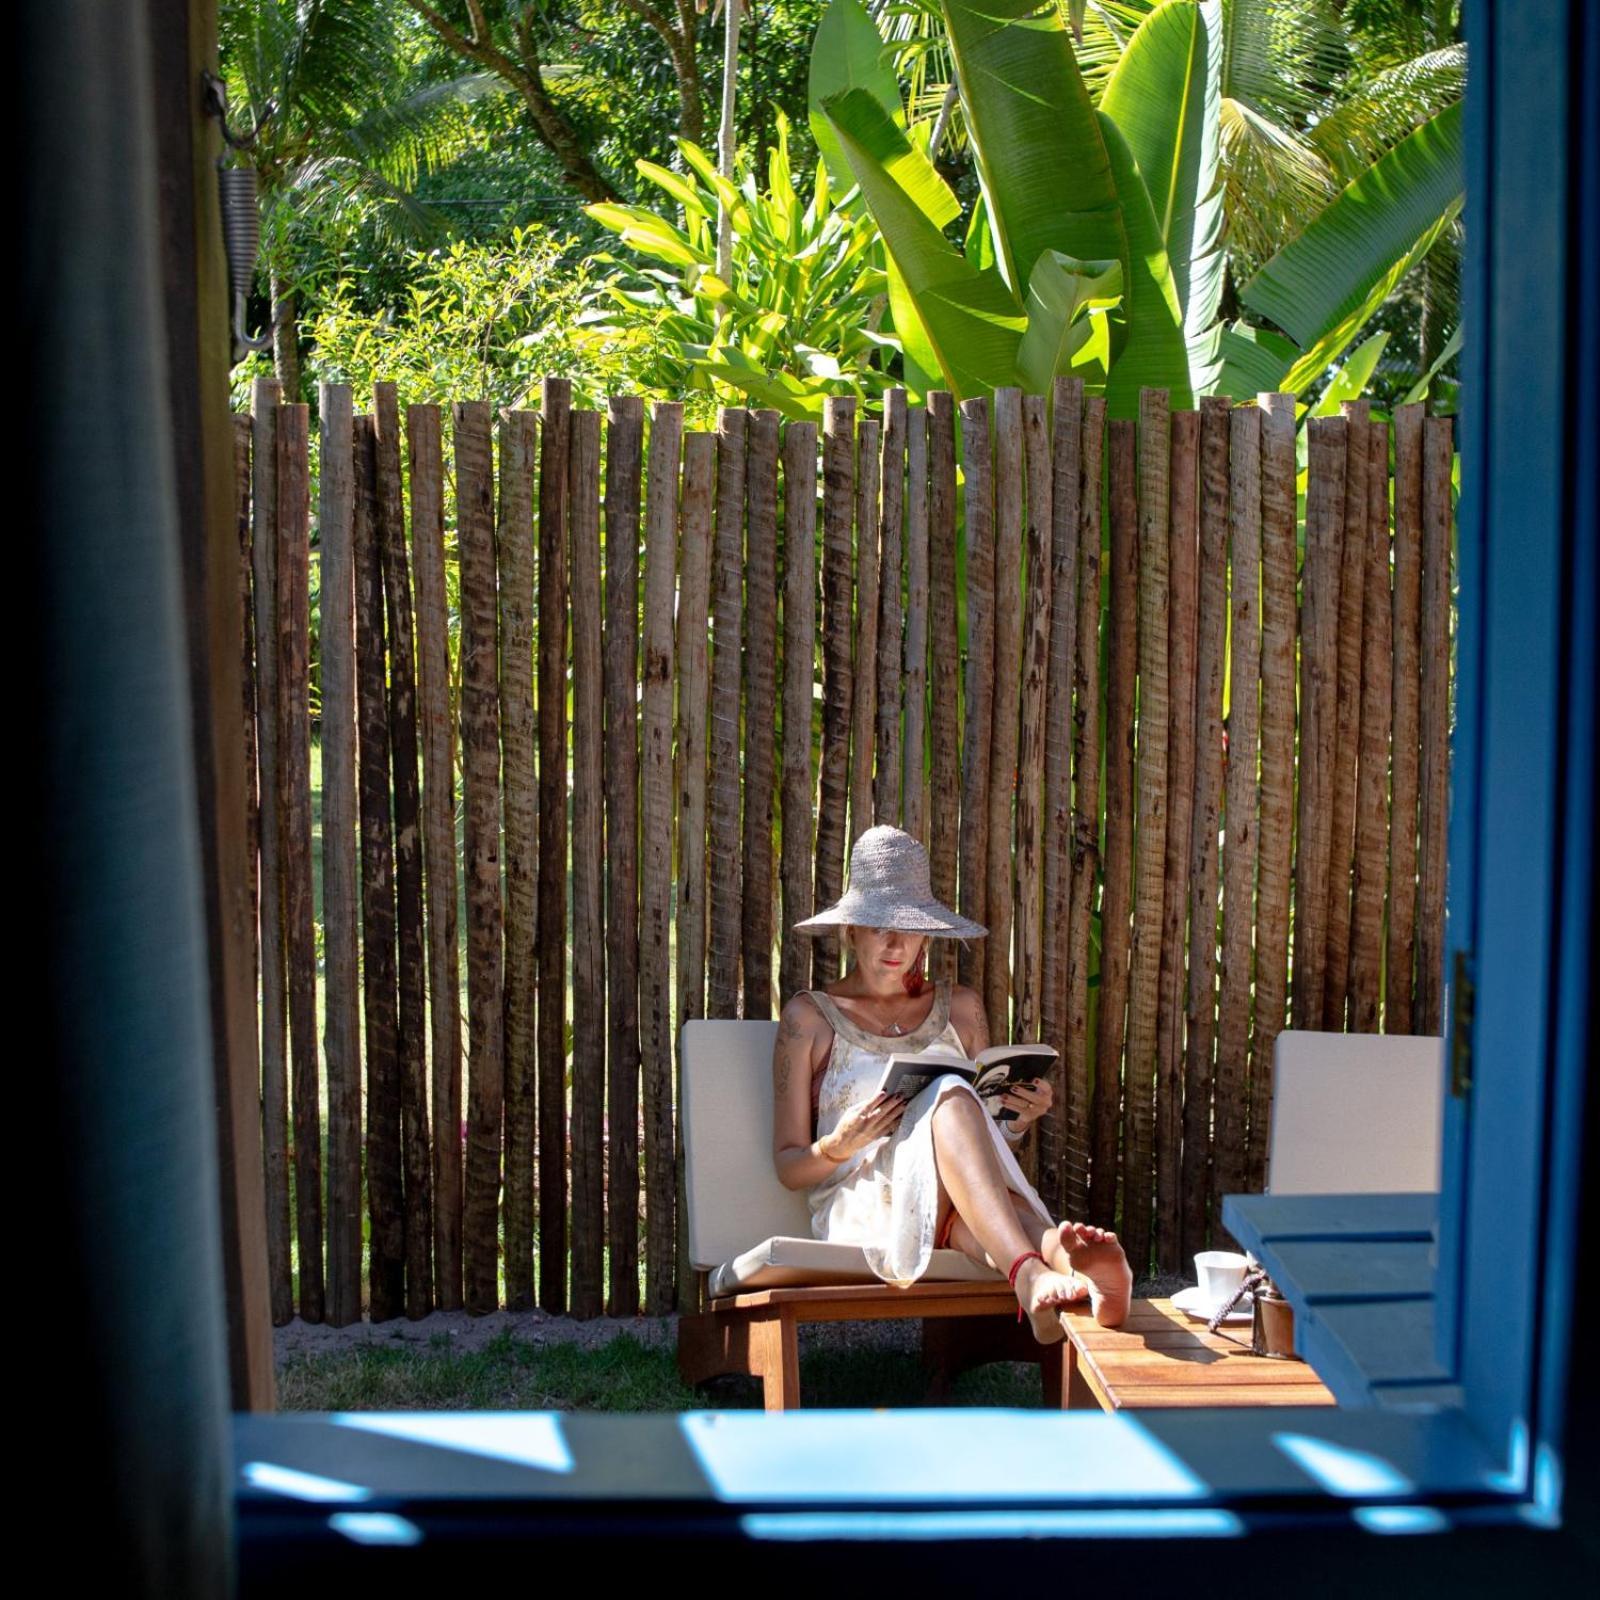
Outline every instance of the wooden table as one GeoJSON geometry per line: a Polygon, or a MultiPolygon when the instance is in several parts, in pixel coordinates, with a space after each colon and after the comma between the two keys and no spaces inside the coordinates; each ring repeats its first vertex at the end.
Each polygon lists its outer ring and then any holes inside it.
{"type": "Polygon", "coordinates": [[[1065,1317],[1072,1353],[1068,1382],[1068,1407],[1085,1408],[1097,1402],[1106,1411],[1156,1407],[1329,1406],[1336,1400],[1305,1362],[1258,1357],[1250,1354],[1250,1323],[1227,1324],[1215,1335],[1174,1308],[1168,1299],[1135,1300],[1123,1325],[1114,1329],[1100,1327],[1085,1308],[1072,1308],[1065,1317]]]}

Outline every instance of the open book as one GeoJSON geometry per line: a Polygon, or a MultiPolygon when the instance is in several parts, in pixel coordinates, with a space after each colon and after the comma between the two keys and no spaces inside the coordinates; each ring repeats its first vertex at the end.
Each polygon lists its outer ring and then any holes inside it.
{"type": "Polygon", "coordinates": [[[936,1052],[899,1053],[889,1056],[878,1090],[912,1098],[942,1074],[955,1074],[970,1082],[978,1095],[990,1104],[991,1115],[1002,1123],[1017,1119],[1012,1109],[992,1104],[1013,1084],[1046,1076],[1060,1052],[1045,1043],[1018,1043],[992,1046],[971,1059],[936,1052]]]}

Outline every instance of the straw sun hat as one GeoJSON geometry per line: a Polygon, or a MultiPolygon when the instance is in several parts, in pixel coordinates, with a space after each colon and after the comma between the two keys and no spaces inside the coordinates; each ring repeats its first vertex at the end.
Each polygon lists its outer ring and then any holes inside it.
{"type": "Polygon", "coordinates": [[[895,929],[937,937],[968,938],[986,935],[987,928],[950,910],[933,897],[928,853],[922,844],[906,832],[889,825],[877,825],[862,833],[852,848],[848,888],[835,904],[793,925],[795,931],[820,932],[842,925],[895,929]]]}

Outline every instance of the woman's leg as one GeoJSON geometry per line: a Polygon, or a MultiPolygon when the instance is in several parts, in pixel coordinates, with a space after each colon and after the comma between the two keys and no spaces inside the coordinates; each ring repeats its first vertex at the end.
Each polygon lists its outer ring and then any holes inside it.
{"type": "MultiPolygon", "coordinates": [[[[932,1112],[933,1143],[940,1184],[972,1239],[996,1265],[1008,1270],[1017,1257],[1039,1248],[1035,1238],[1017,1217],[988,1125],[988,1114],[973,1094],[953,1093],[943,1096],[932,1112]]],[[[1054,1343],[1065,1334],[1054,1308],[1076,1297],[1071,1280],[1050,1265],[1045,1261],[1028,1260],[1019,1269],[1015,1284],[1019,1301],[1028,1313],[1036,1338],[1042,1343],[1054,1343]]]]}
{"type": "MultiPolygon", "coordinates": [[[[1114,1234],[1084,1225],[1050,1222],[1023,1195],[1006,1190],[1020,1226],[1030,1235],[1040,1229],[1038,1248],[1055,1271],[1076,1277],[1078,1285],[1070,1298],[1075,1301],[1088,1297],[1098,1324],[1109,1327],[1121,1325],[1131,1304],[1132,1270],[1114,1234]]],[[[992,1266],[997,1265],[959,1213],[950,1227],[950,1245],[972,1258],[992,1266]]]]}

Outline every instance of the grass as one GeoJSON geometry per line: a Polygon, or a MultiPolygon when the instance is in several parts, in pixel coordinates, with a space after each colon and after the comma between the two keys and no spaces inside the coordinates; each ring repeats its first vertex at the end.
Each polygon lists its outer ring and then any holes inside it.
{"type": "MultiPolygon", "coordinates": [[[[622,1412],[677,1412],[701,1409],[761,1409],[763,1392],[757,1380],[726,1376],[693,1391],[678,1378],[671,1344],[648,1345],[625,1333],[594,1349],[571,1343],[534,1344],[505,1333],[473,1352],[454,1352],[447,1336],[437,1336],[426,1349],[407,1343],[369,1343],[343,1352],[293,1356],[278,1368],[279,1409],[286,1411],[441,1410],[568,1410],[622,1412]]],[[[927,1379],[915,1354],[891,1351],[827,1349],[801,1353],[801,1390],[808,1409],[928,1406],[927,1379]]],[[[1042,1401],[1038,1369],[1021,1363],[997,1363],[962,1374],[946,1404],[1038,1408],[1042,1401]]]]}

